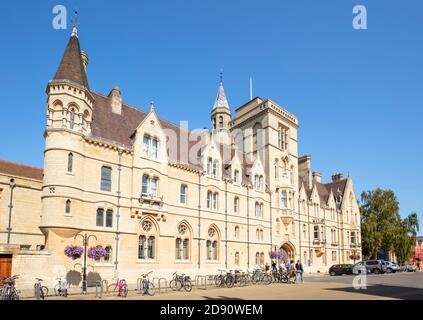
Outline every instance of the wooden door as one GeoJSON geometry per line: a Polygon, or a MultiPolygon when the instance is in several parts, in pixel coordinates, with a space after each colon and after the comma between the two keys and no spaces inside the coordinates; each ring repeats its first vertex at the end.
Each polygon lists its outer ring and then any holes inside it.
{"type": "Polygon", "coordinates": [[[0,278],[7,277],[11,277],[12,265],[12,255],[0,255],[0,278]]]}

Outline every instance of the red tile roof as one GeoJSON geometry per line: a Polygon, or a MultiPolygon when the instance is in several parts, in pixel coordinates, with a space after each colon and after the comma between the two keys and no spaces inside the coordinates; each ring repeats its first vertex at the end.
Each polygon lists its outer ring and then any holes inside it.
{"type": "Polygon", "coordinates": [[[43,169],[25,165],[11,162],[3,160],[0,160],[0,173],[8,175],[23,177],[32,179],[42,181],[43,177],[43,169]]]}

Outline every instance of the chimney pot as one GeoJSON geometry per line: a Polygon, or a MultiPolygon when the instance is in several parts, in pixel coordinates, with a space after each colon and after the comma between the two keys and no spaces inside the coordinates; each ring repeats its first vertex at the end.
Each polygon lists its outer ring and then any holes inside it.
{"type": "Polygon", "coordinates": [[[312,173],[313,181],[320,183],[321,183],[321,180],[322,176],[320,172],[314,172],[312,173]]]}

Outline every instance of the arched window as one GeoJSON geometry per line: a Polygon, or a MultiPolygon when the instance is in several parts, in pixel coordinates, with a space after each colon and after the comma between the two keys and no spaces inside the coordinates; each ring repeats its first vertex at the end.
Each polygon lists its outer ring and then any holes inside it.
{"type": "Polygon", "coordinates": [[[279,178],[279,160],[277,159],[275,159],[274,170],[275,175],[275,179],[278,180],[279,178]]]}
{"type": "Polygon", "coordinates": [[[144,235],[140,235],[142,236],[139,236],[138,247],[138,259],[145,259],[145,255],[146,241],[146,237],[144,235]]]}
{"type": "Polygon", "coordinates": [[[190,258],[190,244],[191,230],[184,222],[180,224],[179,224],[177,232],[176,244],[175,245],[176,252],[175,256],[176,260],[184,259],[185,260],[189,260],[190,258]]]}
{"type": "Polygon", "coordinates": [[[99,208],[97,209],[96,220],[96,226],[101,227],[105,226],[104,225],[104,210],[103,208],[99,208]]]}
{"type": "Polygon", "coordinates": [[[70,174],[73,170],[73,154],[71,153],[68,154],[67,170],[70,174]]]}
{"type": "Polygon", "coordinates": [[[222,130],[223,126],[223,116],[219,116],[219,128],[221,128],[222,130]]]}
{"type": "Polygon", "coordinates": [[[217,210],[218,206],[218,194],[216,191],[214,194],[213,192],[212,205],[212,209],[213,209],[217,210]]]}
{"type": "Polygon", "coordinates": [[[307,253],[305,250],[303,253],[304,265],[307,265],[307,253]]]}
{"type": "Polygon", "coordinates": [[[108,209],[106,212],[106,227],[112,227],[113,225],[113,211],[112,209],[108,209]]]}
{"type": "Polygon", "coordinates": [[[292,234],[295,236],[296,233],[295,222],[292,222],[292,234]]]}
{"type": "Polygon", "coordinates": [[[207,174],[211,175],[212,174],[212,170],[213,160],[210,156],[207,161],[207,174]]]}
{"type": "Polygon", "coordinates": [[[240,171],[236,170],[234,172],[234,183],[238,184],[239,182],[239,172],[240,171]]]}
{"type": "Polygon", "coordinates": [[[207,260],[211,260],[218,261],[219,259],[219,242],[218,233],[215,227],[211,226],[208,230],[208,238],[206,242],[206,244],[207,260]]]}
{"type": "Polygon", "coordinates": [[[182,250],[181,246],[182,240],[179,238],[177,238],[176,241],[176,249],[175,247],[176,251],[175,256],[177,260],[178,260],[182,259],[182,255],[181,254],[182,250]]]}
{"type": "Polygon", "coordinates": [[[75,113],[74,109],[71,109],[70,112],[70,124],[69,126],[71,130],[73,130],[75,125],[75,113]]]}
{"type": "Polygon", "coordinates": [[[236,239],[239,239],[239,226],[236,226],[235,229],[235,234],[234,234],[236,239]]]}
{"type": "Polygon", "coordinates": [[[151,177],[147,175],[143,175],[142,180],[142,195],[147,196],[153,197],[157,197],[158,195],[158,178],[156,177],[151,177]]]}
{"type": "Polygon", "coordinates": [[[303,239],[306,240],[307,238],[307,225],[305,224],[303,224],[303,239]]]}
{"type": "Polygon", "coordinates": [[[186,204],[187,202],[187,186],[184,184],[183,183],[180,187],[180,203],[182,204],[186,204]]]}
{"type": "Polygon", "coordinates": [[[65,208],[65,212],[66,214],[70,214],[71,212],[71,202],[72,201],[68,200],[66,202],[65,208]]]}
{"type": "Polygon", "coordinates": [[[318,225],[314,225],[314,240],[318,240],[319,238],[319,227],[318,225]]]}
{"type": "Polygon", "coordinates": [[[210,209],[212,208],[213,196],[213,195],[212,191],[208,191],[207,194],[207,208],[210,209]]]}
{"type": "Polygon", "coordinates": [[[112,248],[111,246],[107,246],[106,245],[105,250],[104,262],[110,262],[112,258],[112,248]]]}
{"type": "Polygon", "coordinates": [[[156,243],[156,236],[157,230],[153,222],[149,219],[146,219],[141,222],[138,246],[138,259],[145,260],[147,259],[152,260],[156,259],[156,254],[157,250],[156,243]]]}
{"type": "Polygon", "coordinates": [[[281,206],[282,208],[286,208],[288,207],[287,204],[287,193],[286,191],[282,191],[281,194],[281,206]]]}
{"type": "Polygon", "coordinates": [[[264,255],[263,251],[260,255],[260,265],[263,266],[264,266],[264,255]]]}
{"type": "Polygon", "coordinates": [[[257,202],[255,202],[255,215],[256,217],[260,217],[260,204],[257,202]]]}
{"type": "Polygon", "coordinates": [[[147,257],[150,259],[154,259],[155,255],[155,238],[154,236],[150,236],[148,239],[147,257]]]}
{"type": "Polygon", "coordinates": [[[294,166],[291,166],[290,177],[290,181],[291,185],[294,185],[295,181],[295,171],[294,166]]]}
{"type": "Polygon", "coordinates": [[[235,255],[235,265],[238,266],[239,266],[240,263],[239,258],[239,252],[236,252],[235,255]]]}
{"type": "Polygon", "coordinates": [[[255,256],[255,263],[258,267],[260,264],[260,254],[258,251],[255,256]]]}
{"type": "Polygon", "coordinates": [[[213,162],[212,173],[213,176],[216,177],[218,176],[218,160],[215,159],[213,162]]]}
{"type": "Polygon", "coordinates": [[[183,256],[184,260],[188,260],[189,258],[189,239],[184,239],[183,244],[183,256]]]}
{"type": "Polygon", "coordinates": [[[234,197],[234,213],[238,213],[239,211],[239,197],[235,196],[237,197],[234,197]]]}

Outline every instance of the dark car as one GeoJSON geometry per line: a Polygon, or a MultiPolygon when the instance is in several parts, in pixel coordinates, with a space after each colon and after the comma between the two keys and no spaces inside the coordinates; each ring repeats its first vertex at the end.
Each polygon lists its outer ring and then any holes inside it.
{"type": "Polygon", "coordinates": [[[340,275],[349,275],[353,274],[353,270],[354,266],[353,264],[338,264],[330,267],[329,272],[329,273],[331,276],[340,275]]]}
{"type": "Polygon", "coordinates": [[[385,269],[384,264],[382,260],[367,260],[369,261],[365,261],[365,265],[369,272],[376,274],[381,274],[385,272],[385,269]]]}

